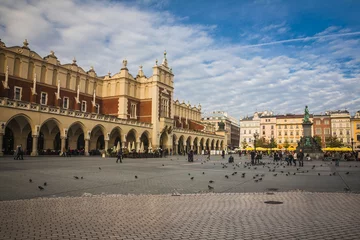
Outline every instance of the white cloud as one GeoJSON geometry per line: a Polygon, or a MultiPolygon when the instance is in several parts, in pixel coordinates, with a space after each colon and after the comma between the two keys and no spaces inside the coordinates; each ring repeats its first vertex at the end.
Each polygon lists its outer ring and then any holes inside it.
{"type": "MultiPolygon", "coordinates": [[[[255,46],[248,43],[251,48],[241,45],[221,42],[213,36],[216,26],[207,26],[191,24],[184,24],[181,20],[183,16],[174,16],[164,10],[148,10],[137,5],[130,6],[120,2],[88,1],[19,1],[15,3],[11,1],[6,2],[0,6],[0,35],[7,46],[20,44],[26,37],[29,41],[31,49],[45,57],[52,49],[63,64],[71,61],[74,56],[78,59],[78,64],[87,71],[92,64],[99,75],[105,75],[109,70],[113,73],[120,71],[122,59],[127,58],[131,73],[135,76],[139,65],[143,65],[146,76],[150,76],[155,59],[162,60],[162,53],[166,49],[168,53],[168,61],[175,74],[175,97],[196,104],[201,103],[204,111],[225,110],[236,117],[267,109],[280,113],[301,111],[307,103],[311,111],[322,112],[326,110],[347,107],[353,111],[357,110],[360,88],[358,83],[360,79],[359,66],[359,37],[351,36],[345,39],[333,38],[320,41],[289,41],[285,46],[280,43],[272,44],[262,44],[255,46]],[[344,76],[349,68],[354,68],[350,79],[344,76]],[[292,42],[303,44],[292,46],[292,42]],[[338,61],[340,57],[349,59],[338,61]]],[[[285,22],[264,27],[263,31],[275,31],[284,35],[289,29],[285,22]]],[[[348,33],[350,31],[335,27],[331,27],[316,36],[321,37],[327,34],[348,33]]],[[[253,40],[264,41],[273,39],[260,32],[244,37],[253,40]]],[[[153,0],[142,0],[138,4],[154,4],[153,0]]]]}

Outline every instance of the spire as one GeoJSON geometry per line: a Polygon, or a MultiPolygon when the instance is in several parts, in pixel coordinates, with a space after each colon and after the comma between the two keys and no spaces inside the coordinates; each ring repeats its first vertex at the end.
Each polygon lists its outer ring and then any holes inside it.
{"type": "Polygon", "coordinates": [[[21,48],[29,49],[28,45],[30,44],[28,42],[26,38],[23,43],[23,47],[21,48]]]}
{"type": "Polygon", "coordinates": [[[164,58],[162,64],[163,66],[168,67],[168,64],[166,56],[167,54],[166,49],[164,52],[164,58]]]}
{"type": "Polygon", "coordinates": [[[141,65],[139,66],[138,75],[139,77],[143,77],[144,75],[144,73],[142,69],[144,67],[141,65]]]}
{"type": "Polygon", "coordinates": [[[77,67],[77,62],[76,64],[77,61],[75,57],[74,56],[72,65],[76,65],[77,67]]]}

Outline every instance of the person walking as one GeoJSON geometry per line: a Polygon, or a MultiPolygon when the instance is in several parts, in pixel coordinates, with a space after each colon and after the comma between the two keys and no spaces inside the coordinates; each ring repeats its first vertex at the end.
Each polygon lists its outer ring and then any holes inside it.
{"type": "Polygon", "coordinates": [[[294,151],[293,158],[294,166],[296,166],[297,157],[297,153],[295,152],[294,151]]]}
{"type": "Polygon", "coordinates": [[[299,166],[301,167],[305,166],[303,165],[304,163],[304,154],[301,148],[298,154],[297,153],[297,158],[299,161],[299,166]]]}
{"type": "Polygon", "coordinates": [[[222,150],[222,155],[221,155],[224,160],[225,157],[225,150],[222,150]]]}
{"type": "Polygon", "coordinates": [[[122,163],[122,149],[120,148],[117,154],[117,158],[116,162],[117,164],[120,160],[120,163],[122,163]]]}
{"type": "Polygon", "coordinates": [[[254,165],[255,163],[255,159],[256,155],[255,151],[251,151],[250,155],[251,157],[251,164],[254,165]]]}

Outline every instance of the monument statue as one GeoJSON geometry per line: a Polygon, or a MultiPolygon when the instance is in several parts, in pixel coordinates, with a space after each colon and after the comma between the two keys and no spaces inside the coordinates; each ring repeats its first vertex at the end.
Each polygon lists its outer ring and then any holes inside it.
{"type": "Polygon", "coordinates": [[[305,106],[305,110],[303,122],[305,123],[310,122],[309,117],[310,119],[309,109],[308,111],[308,106],[305,106]]]}
{"type": "Polygon", "coordinates": [[[218,130],[225,130],[225,123],[222,121],[218,123],[218,128],[219,126],[218,130]]]}

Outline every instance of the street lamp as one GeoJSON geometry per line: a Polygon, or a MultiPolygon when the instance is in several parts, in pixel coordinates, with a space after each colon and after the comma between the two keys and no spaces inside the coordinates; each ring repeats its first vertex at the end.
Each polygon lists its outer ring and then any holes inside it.
{"type": "Polygon", "coordinates": [[[353,147],[354,143],[354,140],[355,139],[351,138],[351,144],[353,153],[354,151],[354,145],[353,147]]]}
{"type": "Polygon", "coordinates": [[[253,136],[254,136],[254,150],[256,153],[256,141],[259,136],[259,135],[256,131],[253,136]]]}

